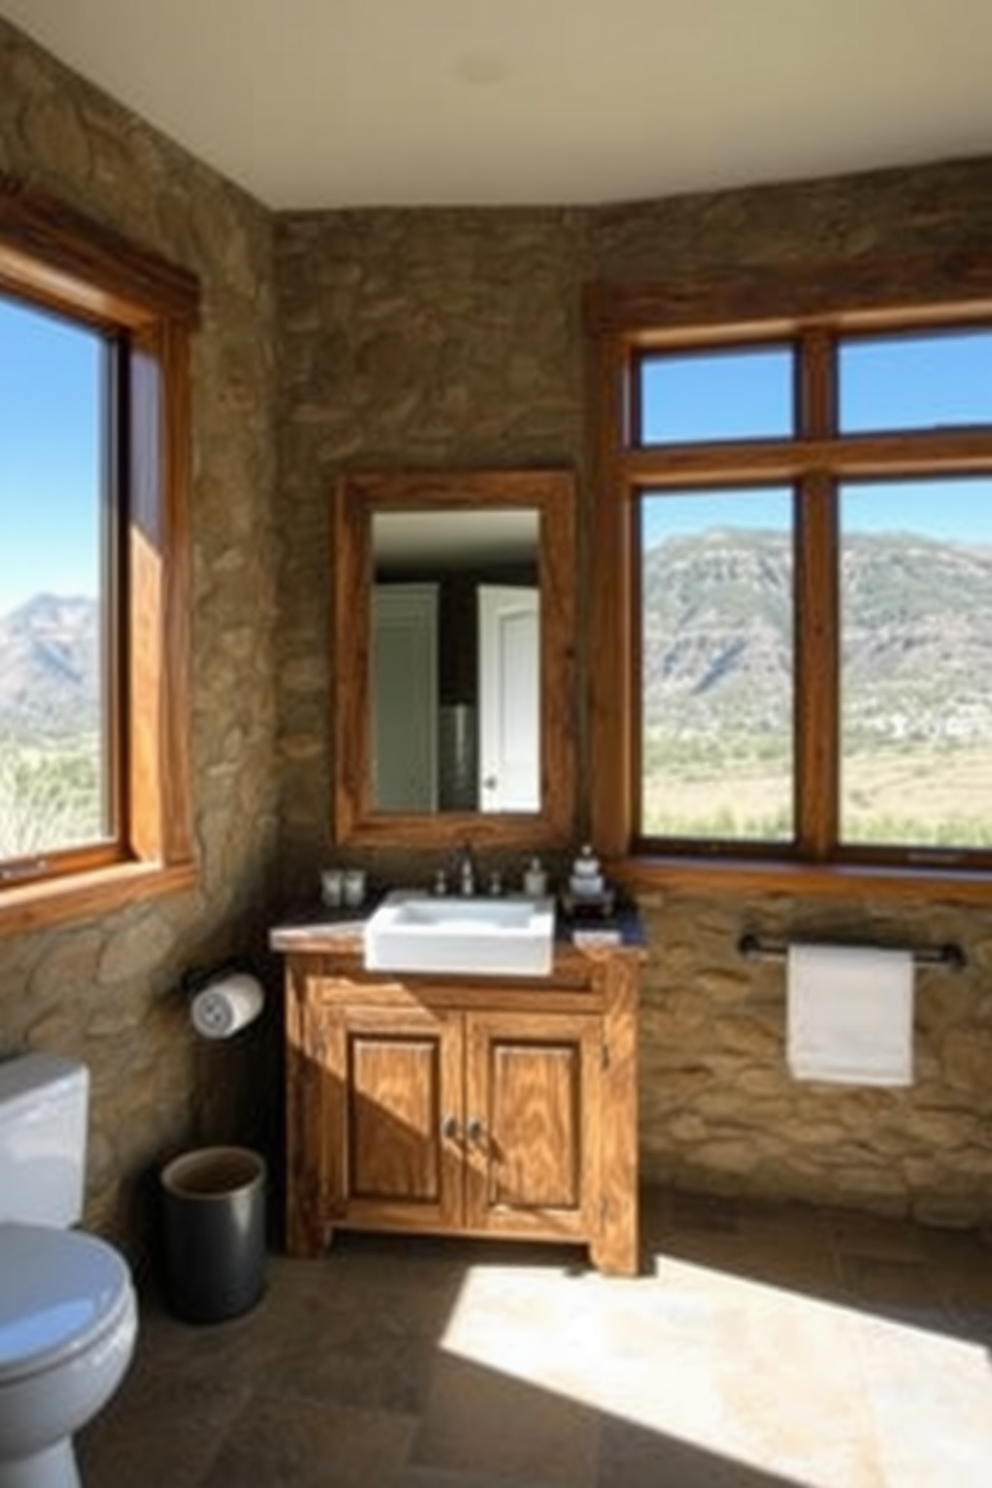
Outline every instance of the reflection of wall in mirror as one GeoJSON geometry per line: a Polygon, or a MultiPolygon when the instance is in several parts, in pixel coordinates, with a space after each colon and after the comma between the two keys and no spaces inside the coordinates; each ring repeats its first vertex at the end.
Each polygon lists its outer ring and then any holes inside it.
{"type": "Polygon", "coordinates": [[[373,798],[377,809],[385,811],[434,811],[437,807],[437,589],[431,584],[376,585],[373,600],[372,707],[373,798]]]}
{"type": "Polygon", "coordinates": [[[478,714],[475,706],[467,703],[442,704],[439,710],[438,761],[438,804],[441,811],[474,811],[478,809],[478,714]]]}

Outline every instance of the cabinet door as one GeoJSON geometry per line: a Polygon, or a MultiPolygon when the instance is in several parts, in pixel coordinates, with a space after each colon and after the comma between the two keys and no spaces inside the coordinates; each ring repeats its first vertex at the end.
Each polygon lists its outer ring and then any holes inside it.
{"type": "Polygon", "coordinates": [[[327,1061],[341,1091],[339,1130],[335,1134],[333,1167],[339,1176],[338,1216],[345,1222],[406,1229],[455,1227],[460,1223],[463,1205],[463,1153],[461,1145],[461,1019],[443,1012],[348,1008],[336,1012],[327,1061]]]}
{"type": "Polygon", "coordinates": [[[466,1077],[467,1223],[471,1229],[549,1237],[589,1237],[598,1221],[598,1120],[601,1037],[599,1020],[593,1016],[514,1013],[466,1014],[466,1077]]]}

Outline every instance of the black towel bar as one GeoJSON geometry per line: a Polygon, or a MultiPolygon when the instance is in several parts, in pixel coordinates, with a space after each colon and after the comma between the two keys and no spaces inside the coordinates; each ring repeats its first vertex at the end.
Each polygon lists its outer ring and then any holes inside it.
{"type": "MultiPolygon", "coordinates": [[[[911,953],[916,965],[942,967],[952,971],[962,971],[968,963],[961,947],[952,941],[936,947],[915,949],[911,953]]],[[[748,932],[741,935],[737,945],[738,952],[744,958],[750,960],[785,960],[789,950],[788,943],[762,940],[757,934],[748,932]]]]}

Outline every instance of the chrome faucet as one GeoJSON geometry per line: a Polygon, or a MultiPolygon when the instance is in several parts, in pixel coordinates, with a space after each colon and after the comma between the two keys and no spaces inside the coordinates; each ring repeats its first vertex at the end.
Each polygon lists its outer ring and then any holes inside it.
{"type": "Polygon", "coordinates": [[[457,871],[457,880],[460,894],[466,897],[472,897],[475,892],[476,871],[471,846],[467,844],[461,849],[457,871]]]}

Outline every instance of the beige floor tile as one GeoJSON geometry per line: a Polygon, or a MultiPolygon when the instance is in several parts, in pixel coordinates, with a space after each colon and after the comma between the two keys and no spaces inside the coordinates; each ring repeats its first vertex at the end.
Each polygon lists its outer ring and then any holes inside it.
{"type": "Polygon", "coordinates": [[[723,1446],[744,1462],[771,1467],[796,1484],[811,1484],[818,1488],[885,1488],[878,1466],[872,1419],[858,1374],[851,1366],[854,1355],[846,1316],[797,1304],[789,1317],[782,1309],[749,1318],[736,1356],[725,1359],[720,1377],[727,1427],[723,1446]]]}
{"type": "Polygon", "coordinates": [[[602,1426],[598,1488],[798,1488],[794,1480],[787,1481],[763,1468],[748,1463],[724,1450],[713,1451],[679,1437],[632,1426],[628,1421],[607,1421],[602,1426]]]}
{"type": "Polygon", "coordinates": [[[864,1316],[858,1320],[858,1357],[868,1404],[873,1420],[885,1488],[987,1488],[992,1479],[992,1359],[986,1347],[922,1328],[864,1316]]]}
{"type": "Polygon", "coordinates": [[[473,1472],[452,1471],[412,1464],[401,1471],[391,1488],[552,1488],[552,1486],[532,1478],[514,1480],[511,1485],[505,1476],[494,1477],[473,1472]]]}
{"type": "Polygon", "coordinates": [[[77,1438],[77,1454],[84,1484],[98,1488],[199,1488],[218,1449],[233,1431],[252,1395],[249,1387],[208,1381],[170,1371],[128,1380],[102,1414],[77,1438]]]}
{"type": "Polygon", "coordinates": [[[202,1481],[202,1488],[304,1488],[390,1488],[407,1459],[416,1424],[413,1418],[359,1411],[346,1407],[262,1396],[247,1407],[219,1449],[202,1481]]]}
{"type": "Polygon", "coordinates": [[[925,1253],[920,1228],[901,1219],[859,1213],[845,1210],[837,1213],[830,1221],[834,1243],[842,1256],[850,1253],[884,1259],[913,1261],[921,1259],[925,1253]]]}
{"type": "Polygon", "coordinates": [[[431,1394],[411,1458],[418,1465],[503,1478],[514,1484],[539,1483],[562,1488],[595,1488],[599,1424],[598,1414],[569,1398],[451,1356],[438,1360],[431,1394]]]}

